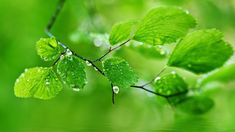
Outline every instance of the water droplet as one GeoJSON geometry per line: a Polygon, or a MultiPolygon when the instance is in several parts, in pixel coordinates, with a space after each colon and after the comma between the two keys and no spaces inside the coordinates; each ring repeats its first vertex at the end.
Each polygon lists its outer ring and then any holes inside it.
{"type": "Polygon", "coordinates": [[[116,94],[120,93],[119,92],[119,87],[117,86],[113,86],[113,92],[116,94]]]}
{"type": "Polygon", "coordinates": [[[92,64],[88,61],[86,61],[86,65],[88,66],[92,66],[92,64]]]}
{"type": "Polygon", "coordinates": [[[80,91],[80,88],[73,88],[73,91],[78,92],[80,91]]]}
{"type": "Polygon", "coordinates": [[[98,70],[95,66],[94,69],[95,71],[99,71],[98,70]]]}
{"type": "Polygon", "coordinates": [[[190,64],[188,64],[187,67],[191,68],[193,66],[190,64]]]}
{"type": "Polygon", "coordinates": [[[162,78],[160,77],[156,77],[154,80],[154,82],[156,82],[162,78]]]}
{"type": "Polygon", "coordinates": [[[29,69],[25,69],[24,72],[27,72],[28,70],[29,69]]]}
{"type": "Polygon", "coordinates": [[[71,56],[73,54],[68,48],[66,51],[66,56],[71,56]]]}
{"type": "Polygon", "coordinates": [[[176,72],[174,71],[172,71],[171,74],[176,74],[176,72]]]}
{"type": "Polygon", "coordinates": [[[48,85],[51,83],[48,81],[46,81],[45,84],[48,85]]]}
{"type": "Polygon", "coordinates": [[[161,49],[160,52],[161,55],[165,55],[165,51],[161,49]]]}
{"type": "Polygon", "coordinates": [[[60,58],[60,60],[63,60],[64,59],[64,55],[61,55],[60,58]]]}
{"type": "Polygon", "coordinates": [[[19,79],[17,79],[16,82],[17,84],[19,81],[19,79]]]}

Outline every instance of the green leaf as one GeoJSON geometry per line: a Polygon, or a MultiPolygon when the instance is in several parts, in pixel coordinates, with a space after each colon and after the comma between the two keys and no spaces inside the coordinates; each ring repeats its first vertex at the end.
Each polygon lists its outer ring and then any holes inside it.
{"type": "Polygon", "coordinates": [[[203,114],[209,111],[214,105],[214,104],[213,100],[207,97],[201,96],[190,96],[192,97],[188,97],[184,99],[185,100],[181,102],[181,103],[177,105],[177,108],[182,111],[190,114],[203,114]]]}
{"type": "Polygon", "coordinates": [[[233,53],[233,50],[230,45],[222,40],[223,34],[219,31],[215,29],[208,29],[206,30],[199,30],[191,33],[186,36],[183,40],[178,43],[171,56],[168,62],[168,66],[173,66],[183,68],[195,73],[199,74],[200,73],[205,73],[215,69],[222,66],[230,57],[233,53]]]}
{"type": "Polygon", "coordinates": [[[65,84],[69,86],[70,88],[77,89],[82,89],[85,85],[87,81],[86,78],[85,68],[84,64],[82,60],[72,55],[68,55],[70,56],[62,56],[60,61],[58,62],[57,67],[57,72],[65,84]]]}
{"type": "Polygon", "coordinates": [[[200,85],[204,85],[208,83],[215,82],[222,82],[224,83],[235,80],[235,63],[233,64],[227,65],[223,67],[221,67],[221,68],[206,75],[201,78],[200,85]]]}
{"type": "Polygon", "coordinates": [[[154,80],[154,84],[153,85],[155,89],[156,92],[166,96],[175,95],[180,93],[187,92],[187,85],[183,79],[177,74],[175,72],[171,72],[173,73],[166,74],[160,77],[158,77],[154,80]]]}
{"type": "Polygon", "coordinates": [[[18,79],[16,81],[14,88],[15,95],[18,97],[27,98],[32,97],[40,99],[50,99],[54,97],[62,90],[63,86],[61,82],[58,79],[55,72],[53,71],[52,67],[36,67],[34,68],[26,69],[24,73],[22,73],[18,79]]]}
{"type": "Polygon", "coordinates": [[[116,24],[112,27],[109,39],[111,45],[116,45],[114,44],[120,43],[127,40],[132,38],[134,34],[134,29],[135,31],[136,26],[138,23],[138,21],[134,20],[130,20],[132,21],[127,21],[118,23],[116,24]]]}
{"type": "Polygon", "coordinates": [[[52,61],[57,59],[63,51],[64,50],[63,47],[58,44],[55,38],[41,38],[38,42],[37,40],[36,46],[37,52],[40,57],[45,61],[52,61]]]}
{"type": "Polygon", "coordinates": [[[146,15],[142,21],[140,21],[139,25],[136,32],[134,36],[134,39],[141,42],[153,45],[163,45],[161,44],[176,42],[176,40],[184,36],[185,36],[189,29],[195,27],[196,23],[193,17],[185,11],[179,8],[173,7],[160,7],[152,10],[146,15]]]}
{"type": "Polygon", "coordinates": [[[111,83],[113,83],[114,86],[117,86],[122,88],[126,88],[134,84],[138,81],[138,78],[136,74],[133,69],[129,66],[128,62],[121,58],[120,58],[114,57],[116,58],[110,58],[106,60],[103,62],[103,66],[104,72],[107,77],[111,83]]]}

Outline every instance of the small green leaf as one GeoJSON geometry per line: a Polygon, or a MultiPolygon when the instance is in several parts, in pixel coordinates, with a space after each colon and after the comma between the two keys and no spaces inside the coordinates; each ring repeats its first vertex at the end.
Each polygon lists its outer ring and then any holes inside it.
{"type": "Polygon", "coordinates": [[[132,38],[133,37],[136,26],[138,23],[138,21],[133,20],[131,21],[121,22],[116,24],[112,27],[109,39],[111,45],[116,45],[114,44],[120,43],[127,40],[132,38]]]}
{"type": "Polygon", "coordinates": [[[193,17],[185,11],[179,8],[173,7],[160,7],[152,10],[146,15],[142,21],[140,21],[139,25],[136,32],[134,36],[134,39],[141,42],[153,45],[163,45],[161,44],[176,42],[176,40],[184,36],[185,36],[189,29],[195,27],[196,23],[193,17]]]}
{"type": "Polygon", "coordinates": [[[210,29],[206,30],[199,30],[189,34],[181,41],[178,43],[171,56],[168,62],[168,66],[173,66],[183,68],[195,73],[199,74],[200,73],[205,73],[215,69],[222,66],[230,57],[233,53],[233,50],[230,45],[222,40],[223,34],[219,31],[215,29],[210,29]]]}
{"type": "Polygon", "coordinates": [[[206,75],[201,78],[200,85],[204,85],[208,83],[215,82],[222,82],[224,83],[235,80],[235,63],[233,64],[227,65],[223,67],[221,67],[221,68],[206,75]]]}
{"type": "Polygon", "coordinates": [[[156,92],[161,94],[167,96],[173,95],[185,92],[187,91],[187,85],[183,79],[177,74],[175,72],[171,72],[173,73],[166,74],[160,77],[157,77],[154,81],[154,85],[153,83],[156,92]]]}
{"type": "Polygon", "coordinates": [[[36,67],[34,68],[26,69],[24,73],[22,73],[18,79],[16,81],[14,88],[15,95],[18,97],[27,98],[32,97],[40,99],[50,99],[54,97],[62,90],[63,86],[61,82],[58,79],[55,72],[53,71],[52,67],[36,67]]]}
{"type": "Polygon", "coordinates": [[[190,96],[192,97],[188,97],[184,99],[181,103],[177,105],[177,108],[182,111],[190,114],[203,114],[209,111],[214,105],[214,104],[213,100],[207,97],[201,96],[190,96]]]}
{"type": "Polygon", "coordinates": [[[58,45],[58,44],[55,38],[42,38],[36,43],[36,47],[38,55],[45,61],[52,61],[57,59],[63,51],[64,50],[62,46],[58,45]]]}
{"type": "Polygon", "coordinates": [[[129,66],[128,62],[121,58],[116,58],[110,58],[106,60],[103,62],[103,66],[104,72],[107,77],[111,83],[113,83],[114,86],[117,86],[122,88],[126,88],[134,84],[138,81],[138,78],[136,74],[133,69],[129,66]]]}
{"type": "Polygon", "coordinates": [[[58,62],[57,67],[57,72],[66,85],[67,85],[71,88],[76,89],[82,89],[85,85],[87,81],[86,78],[85,68],[84,64],[82,60],[72,55],[68,55],[70,56],[62,56],[60,61],[58,62]]]}

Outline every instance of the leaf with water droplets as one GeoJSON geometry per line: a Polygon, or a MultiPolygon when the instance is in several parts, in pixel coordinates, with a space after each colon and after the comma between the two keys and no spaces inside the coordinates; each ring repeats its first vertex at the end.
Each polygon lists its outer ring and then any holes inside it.
{"type": "Polygon", "coordinates": [[[63,47],[58,44],[55,38],[41,38],[38,42],[37,40],[36,46],[37,52],[40,57],[45,61],[52,61],[57,59],[63,51],[64,50],[63,47]]]}
{"type": "Polygon", "coordinates": [[[193,17],[185,11],[179,8],[173,7],[160,7],[158,8],[152,9],[144,18],[142,21],[140,21],[136,32],[134,36],[134,39],[138,41],[153,45],[163,45],[161,44],[176,42],[176,40],[182,37],[187,33],[189,29],[195,27],[196,23],[193,17]]]}
{"type": "Polygon", "coordinates": [[[209,111],[214,105],[214,104],[213,100],[207,97],[201,96],[192,96],[185,98],[181,103],[177,105],[177,108],[182,111],[190,114],[203,114],[209,111]]]}
{"type": "Polygon", "coordinates": [[[113,82],[113,85],[122,88],[126,88],[136,83],[138,80],[137,74],[134,71],[129,65],[128,62],[121,58],[113,57],[115,58],[110,58],[104,61],[103,62],[103,66],[104,72],[107,77],[112,84],[113,82]]]}
{"type": "Polygon", "coordinates": [[[40,99],[50,99],[54,97],[62,90],[63,86],[61,82],[58,79],[56,75],[56,74],[51,67],[34,67],[36,68],[32,68],[25,70],[25,72],[21,74],[19,78],[16,80],[14,88],[15,95],[18,97],[27,98],[32,97],[40,99]]]}
{"type": "Polygon", "coordinates": [[[111,45],[115,45],[116,44],[127,40],[132,38],[133,37],[136,26],[138,23],[138,21],[134,20],[130,20],[132,21],[127,21],[118,23],[116,24],[112,27],[109,39],[111,45]]]}
{"type": "Polygon", "coordinates": [[[181,93],[186,93],[187,91],[187,85],[183,79],[177,74],[175,72],[171,72],[173,73],[166,74],[160,77],[158,77],[154,80],[154,84],[153,85],[155,89],[156,92],[161,94],[165,96],[169,96],[174,95],[181,93]]]}
{"type": "Polygon", "coordinates": [[[215,29],[208,29],[206,30],[201,30],[195,31],[187,35],[183,40],[178,43],[171,56],[168,62],[168,66],[173,66],[183,68],[192,72],[199,74],[208,72],[222,66],[230,57],[233,53],[233,50],[230,45],[222,40],[223,34],[219,31],[215,29]]]}
{"type": "Polygon", "coordinates": [[[70,56],[66,56],[60,60],[59,61],[57,64],[57,72],[66,85],[67,85],[71,88],[75,90],[73,91],[78,91],[78,89],[82,89],[85,86],[86,82],[86,74],[84,70],[85,68],[84,64],[82,60],[72,55],[68,55],[70,56]]]}

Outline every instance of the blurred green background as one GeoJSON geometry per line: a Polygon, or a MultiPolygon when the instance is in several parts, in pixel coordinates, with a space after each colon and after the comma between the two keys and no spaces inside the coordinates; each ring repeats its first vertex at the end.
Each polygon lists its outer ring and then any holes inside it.
{"type": "MultiPolygon", "coordinates": [[[[75,92],[69,89],[64,89],[56,98],[46,101],[34,99],[22,99],[14,97],[14,83],[17,77],[27,68],[37,66],[49,66],[51,63],[45,63],[37,56],[35,48],[35,42],[41,37],[45,37],[44,29],[56,7],[58,0],[1,0],[0,3],[0,132],[69,132],[82,131],[121,132],[119,131],[136,132],[155,131],[166,132],[170,131],[177,132],[235,132],[235,81],[222,85],[217,89],[207,94],[215,100],[215,107],[207,113],[199,116],[182,114],[176,112],[168,105],[164,99],[149,94],[143,91],[136,89],[130,89],[125,91],[121,91],[116,98],[116,105],[111,104],[111,90],[109,82],[102,76],[96,72],[91,68],[87,68],[88,84],[81,92],[75,92]]],[[[197,28],[217,28],[224,32],[226,40],[235,46],[235,0],[67,0],[63,9],[52,31],[59,40],[68,45],[71,49],[84,56],[91,59],[95,59],[104,52],[104,49],[98,48],[85,36],[90,33],[97,33],[101,34],[108,33],[115,22],[132,19],[140,18],[144,15],[152,8],[163,5],[173,5],[182,7],[190,11],[197,20],[198,24],[197,28]]],[[[151,59],[144,57],[130,49],[124,47],[116,54],[128,60],[142,78],[147,80],[151,78],[160,71],[166,62],[166,59],[151,59]]],[[[195,83],[196,76],[191,73],[175,68],[181,75],[185,76],[186,81],[191,85],[195,83]]],[[[231,61],[235,61],[232,57],[231,61]]]]}

